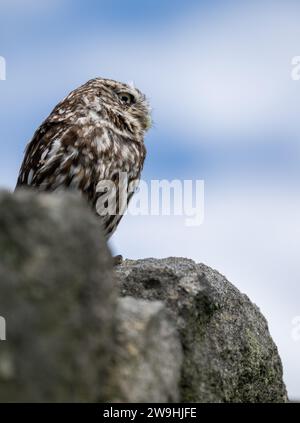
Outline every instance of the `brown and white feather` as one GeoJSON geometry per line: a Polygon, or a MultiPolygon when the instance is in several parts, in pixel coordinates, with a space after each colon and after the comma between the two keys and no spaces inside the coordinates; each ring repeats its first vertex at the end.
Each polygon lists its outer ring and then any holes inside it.
{"type": "MultiPolygon", "coordinates": [[[[129,183],[139,180],[146,154],[144,143],[144,135],[150,124],[150,114],[148,104],[144,96],[140,91],[129,86],[112,80],[96,78],[73,91],[61,102],[57,105],[49,116],[38,129],[26,149],[25,155],[18,178],[17,188],[27,186],[35,188],[41,191],[53,191],[69,189],[78,190],[85,197],[96,213],[101,215],[101,211],[97,206],[97,201],[102,192],[97,192],[97,185],[102,181],[111,179],[116,185],[117,214],[101,216],[102,223],[107,237],[111,236],[120,221],[124,210],[119,209],[119,199],[118,184],[119,172],[126,172],[129,183]],[[121,97],[126,92],[132,99],[132,104],[124,104],[121,97]]],[[[128,202],[133,192],[128,191],[128,202]]]]}

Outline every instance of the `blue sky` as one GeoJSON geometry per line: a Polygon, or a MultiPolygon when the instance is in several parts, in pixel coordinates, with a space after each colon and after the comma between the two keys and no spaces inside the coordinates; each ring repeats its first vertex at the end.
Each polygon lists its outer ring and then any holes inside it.
{"type": "Polygon", "coordinates": [[[206,263],[223,273],[259,306],[268,319],[271,332],[279,348],[284,364],[285,379],[291,396],[300,398],[300,341],[294,342],[291,336],[293,316],[300,315],[299,225],[300,127],[299,111],[300,83],[291,79],[291,59],[300,54],[299,1],[255,1],[106,0],[43,0],[0,0],[0,54],[7,60],[7,81],[0,81],[0,186],[13,189],[24,148],[34,131],[59,100],[75,87],[96,76],[102,76],[135,83],[150,99],[155,124],[146,140],[148,155],[143,175],[144,179],[205,179],[205,222],[200,228],[187,228],[180,217],[125,217],[112,241],[112,248],[126,257],[166,256],[173,255],[189,257],[206,263]]]}

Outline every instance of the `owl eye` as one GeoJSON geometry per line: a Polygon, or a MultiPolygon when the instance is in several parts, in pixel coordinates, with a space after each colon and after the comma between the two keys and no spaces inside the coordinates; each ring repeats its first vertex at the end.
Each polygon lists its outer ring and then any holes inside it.
{"type": "Polygon", "coordinates": [[[135,103],[135,98],[131,93],[125,92],[121,92],[120,94],[119,92],[119,97],[123,104],[128,105],[133,105],[131,104],[135,103]]]}

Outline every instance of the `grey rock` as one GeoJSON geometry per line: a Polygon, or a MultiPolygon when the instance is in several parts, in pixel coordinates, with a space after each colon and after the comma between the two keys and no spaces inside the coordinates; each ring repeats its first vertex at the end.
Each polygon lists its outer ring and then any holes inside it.
{"type": "Polygon", "coordinates": [[[130,402],[134,403],[145,402],[175,402],[179,400],[179,387],[182,359],[182,351],[178,333],[170,316],[162,302],[138,300],[128,297],[119,300],[117,311],[117,332],[116,365],[114,369],[117,383],[117,387],[113,402],[130,402]]]}
{"type": "Polygon", "coordinates": [[[122,295],[147,300],[160,300],[164,302],[176,323],[181,336],[184,354],[181,383],[181,400],[185,402],[287,402],[286,390],[282,378],[282,364],[276,347],[269,333],[267,322],[257,307],[218,272],[202,264],[197,264],[191,260],[180,258],[161,259],[127,260],[116,269],[122,295]]]}
{"type": "Polygon", "coordinates": [[[183,258],[128,260],[116,268],[118,284],[116,284],[111,258],[97,220],[82,200],[70,194],[43,195],[32,192],[20,192],[14,195],[3,192],[0,196],[0,315],[6,319],[6,341],[0,341],[0,402],[175,402],[287,402],[286,390],[282,378],[282,367],[277,349],[269,333],[267,323],[257,307],[220,274],[206,266],[183,258]],[[117,287],[124,298],[117,300],[118,291],[117,287]]]}
{"type": "Polygon", "coordinates": [[[99,222],[81,200],[72,195],[64,193],[60,195],[41,195],[31,192],[20,192],[14,195],[3,192],[0,196],[0,315],[6,319],[7,340],[0,343],[0,402],[35,402],[88,402],[105,400],[111,364],[111,353],[114,349],[113,318],[116,308],[116,291],[112,268],[112,260],[103,236],[99,229],[99,222]]]}

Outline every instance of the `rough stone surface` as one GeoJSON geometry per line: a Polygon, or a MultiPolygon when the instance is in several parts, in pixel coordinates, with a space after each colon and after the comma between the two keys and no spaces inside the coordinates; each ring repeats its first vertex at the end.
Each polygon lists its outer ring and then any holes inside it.
{"type": "Polygon", "coordinates": [[[175,402],[283,402],[287,400],[279,355],[269,333],[267,323],[257,307],[221,275],[207,266],[183,258],[127,260],[113,271],[112,259],[100,230],[99,222],[81,199],[69,194],[43,195],[32,192],[20,192],[14,195],[2,192],[0,196],[0,325],[6,319],[6,340],[0,342],[0,402],[175,402]],[[117,300],[118,293],[125,297],[117,300]]]}
{"type": "Polygon", "coordinates": [[[269,334],[267,323],[257,307],[246,296],[242,294],[218,272],[202,264],[196,264],[191,260],[179,258],[158,259],[147,259],[134,261],[128,260],[116,268],[122,295],[149,300],[160,300],[164,302],[174,319],[180,332],[184,355],[181,383],[181,399],[186,402],[283,402],[287,400],[285,387],[282,378],[282,367],[277,349],[269,334]]]}
{"type": "Polygon", "coordinates": [[[182,359],[182,351],[178,333],[169,314],[162,302],[156,301],[151,302],[142,300],[137,300],[131,297],[126,297],[118,301],[117,316],[117,331],[116,366],[114,370],[118,387],[118,392],[113,400],[117,402],[175,402],[179,400],[179,387],[182,359]]]}
{"type": "Polygon", "coordinates": [[[29,192],[20,192],[16,195],[0,193],[0,315],[6,318],[7,340],[0,343],[0,401],[36,402],[40,401],[53,402],[100,401],[106,398],[105,390],[111,358],[111,352],[114,348],[113,339],[113,321],[112,317],[115,313],[116,293],[112,269],[112,260],[103,237],[99,230],[99,222],[80,200],[71,195],[63,194],[59,196],[41,195],[29,192]]]}

